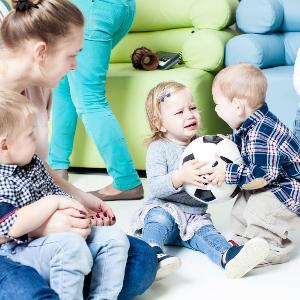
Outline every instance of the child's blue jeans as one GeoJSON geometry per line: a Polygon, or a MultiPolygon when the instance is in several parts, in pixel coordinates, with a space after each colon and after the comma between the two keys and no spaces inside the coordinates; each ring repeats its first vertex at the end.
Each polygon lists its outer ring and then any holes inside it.
{"type": "Polygon", "coordinates": [[[35,268],[38,272],[50,285],[58,294],[61,300],[79,300],[83,299],[83,287],[85,275],[91,272],[91,281],[89,295],[89,299],[116,299],[122,288],[128,254],[129,242],[125,233],[113,226],[105,226],[101,227],[93,227],[91,232],[86,241],[78,234],[69,232],[61,233],[54,233],[34,240],[25,247],[14,243],[9,243],[1,245],[0,254],[28,266],[35,268]]]}
{"type": "Polygon", "coordinates": [[[221,262],[222,256],[231,246],[221,234],[215,229],[213,225],[206,225],[198,229],[190,240],[184,241],[180,238],[178,226],[171,214],[159,207],[154,207],[147,214],[144,221],[144,225],[142,233],[142,239],[150,244],[155,244],[161,247],[164,245],[174,245],[188,248],[205,253],[216,265],[222,266],[221,262]]]}
{"type": "Polygon", "coordinates": [[[300,105],[297,110],[296,117],[294,124],[294,131],[295,135],[299,138],[297,139],[300,139],[300,105]]]}

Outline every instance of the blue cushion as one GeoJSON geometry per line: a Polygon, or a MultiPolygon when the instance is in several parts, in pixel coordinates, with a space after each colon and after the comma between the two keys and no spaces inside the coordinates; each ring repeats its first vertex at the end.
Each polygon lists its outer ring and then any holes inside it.
{"type": "Polygon", "coordinates": [[[236,21],[239,28],[243,31],[249,33],[263,33],[272,32],[276,31],[280,29],[282,25],[284,16],[284,12],[283,7],[278,0],[242,0],[237,8],[236,17],[236,21]]]}
{"type": "Polygon", "coordinates": [[[285,50],[284,45],[281,34],[271,34],[267,35],[251,34],[243,34],[230,39],[226,45],[225,52],[225,65],[227,66],[236,63],[243,62],[247,62],[256,65],[261,68],[272,67],[285,64],[285,50]]]}
{"type": "Polygon", "coordinates": [[[283,122],[291,129],[293,128],[293,123],[295,119],[297,109],[299,101],[299,96],[297,95],[293,86],[293,66],[280,66],[282,67],[271,68],[262,70],[267,78],[268,83],[267,96],[266,100],[269,106],[270,111],[271,111],[283,122]]]}
{"type": "Polygon", "coordinates": [[[282,31],[300,31],[300,1],[298,0],[279,0],[282,4],[284,12],[284,19],[281,28],[282,31]]]}
{"type": "MultiPolygon", "coordinates": [[[[293,65],[295,62],[296,57],[298,49],[299,47],[300,49],[300,32],[287,32],[283,34],[282,33],[283,42],[285,49],[285,65],[293,65]]],[[[299,1],[299,8],[300,6],[300,0],[299,1]]],[[[299,17],[300,19],[300,14],[299,17]]]]}

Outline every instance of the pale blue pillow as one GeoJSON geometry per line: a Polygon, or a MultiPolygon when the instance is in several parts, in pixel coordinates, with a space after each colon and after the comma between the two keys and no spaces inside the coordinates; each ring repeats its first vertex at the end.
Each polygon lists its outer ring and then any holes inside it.
{"type": "Polygon", "coordinates": [[[230,39],[226,45],[225,52],[225,62],[226,66],[236,63],[245,62],[250,63],[256,65],[261,68],[273,67],[281,65],[285,65],[285,49],[283,41],[282,34],[271,34],[267,35],[253,34],[243,34],[230,39]]]}
{"type": "MultiPolygon", "coordinates": [[[[284,11],[283,7],[278,0],[242,0],[237,9],[236,15],[236,19],[238,27],[243,31],[247,33],[264,33],[278,31],[281,27],[283,23],[284,15],[284,11]]],[[[291,0],[294,1],[300,1],[298,0],[291,0]]]]}
{"type": "Polygon", "coordinates": [[[284,13],[284,19],[281,28],[282,31],[291,31],[289,32],[296,31],[300,31],[300,0],[280,0],[283,7],[284,13]]]}

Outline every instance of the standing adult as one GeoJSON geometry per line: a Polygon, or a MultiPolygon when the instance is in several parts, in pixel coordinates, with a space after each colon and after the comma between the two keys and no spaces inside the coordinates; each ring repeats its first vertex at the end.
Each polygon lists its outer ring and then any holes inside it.
{"type": "MultiPolygon", "coordinates": [[[[83,33],[83,17],[81,13],[73,4],[66,0],[44,0],[34,1],[18,0],[13,2],[15,9],[3,19],[0,29],[0,89],[11,90],[25,94],[29,99],[35,103],[39,111],[37,123],[37,134],[38,143],[37,154],[44,159],[47,152],[47,112],[51,106],[51,93],[49,89],[58,85],[59,80],[69,71],[76,69],[76,56],[82,47],[83,33]]],[[[47,299],[58,299],[57,295],[51,290],[33,269],[13,262],[0,256],[0,271],[1,299],[14,299],[16,290],[24,292],[18,299],[42,299],[47,296],[47,299]],[[34,280],[34,284],[29,285],[30,280],[34,280]],[[4,277],[2,270],[7,270],[4,277]]],[[[152,250],[139,240],[129,236],[130,245],[128,262],[126,267],[123,288],[118,299],[130,299],[144,292],[153,282],[157,267],[157,260],[152,250]],[[138,280],[141,285],[135,285],[138,280]]],[[[75,216],[75,212],[71,210],[64,210],[56,213],[34,233],[34,236],[42,236],[54,232],[73,231],[87,237],[89,229],[83,220],[75,216]]],[[[105,225],[114,224],[114,215],[110,208],[98,198],[78,189],[58,176],[50,167],[49,172],[60,187],[79,201],[88,208],[102,213],[103,217],[100,221],[105,225]]],[[[7,213],[2,211],[0,206],[0,221],[5,222],[1,217],[7,213]]],[[[4,241],[0,231],[0,243],[4,241]]]]}
{"type": "Polygon", "coordinates": [[[49,152],[49,164],[66,178],[70,155],[72,151],[77,119],[77,114],[81,118],[86,130],[94,142],[105,163],[108,173],[113,179],[113,183],[92,194],[104,200],[141,199],[143,195],[143,188],[131,158],[121,129],[107,101],[105,88],[110,57],[113,48],[128,32],[132,24],[135,13],[135,0],[96,0],[92,1],[80,0],[71,0],[82,12],[86,20],[83,49],[78,56],[78,65],[75,71],[67,74],[54,92],[52,118],[52,135],[49,152]]]}

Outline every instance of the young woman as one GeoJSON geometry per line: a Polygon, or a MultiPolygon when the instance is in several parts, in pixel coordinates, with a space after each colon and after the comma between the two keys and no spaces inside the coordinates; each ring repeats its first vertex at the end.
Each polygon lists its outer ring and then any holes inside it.
{"type": "Polygon", "coordinates": [[[91,137],[104,161],[109,175],[113,178],[113,183],[92,194],[104,200],[143,199],[143,187],[136,171],[119,124],[112,111],[106,98],[106,80],[111,52],[114,46],[126,35],[130,28],[135,14],[135,0],[99,0],[95,1],[77,0],[71,0],[83,13],[85,20],[83,51],[78,55],[78,65],[76,70],[67,74],[54,92],[52,118],[52,135],[49,150],[49,163],[51,167],[67,178],[67,170],[69,166],[69,157],[72,151],[77,119],[77,114],[81,118],[86,130],[91,137]]]}
{"type": "MultiPolygon", "coordinates": [[[[48,113],[51,106],[51,93],[49,89],[57,86],[59,81],[67,72],[76,68],[76,55],[82,49],[83,31],[83,17],[81,13],[73,4],[66,0],[50,0],[30,1],[12,1],[15,9],[3,19],[0,29],[0,89],[13,90],[24,94],[35,103],[40,113],[37,122],[37,135],[38,141],[37,154],[44,159],[47,153],[47,131],[48,113]]],[[[143,243],[129,236],[130,245],[128,262],[126,267],[123,288],[119,296],[120,299],[130,299],[139,294],[143,293],[152,283],[156,274],[157,264],[155,256],[151,249],[143,243]],[[136,285],[136,281],[140,281],[141,285],[136,285]]],[[[74,231],[86,237],[88,229],[82,219],[74,217],[74,211],[70,210],[56,213],[33,234],[42,236],[53,232],[74,231]]],[[[48,170],[58,185],[88,208],[95,211],[106,213],[101,221],[105,226],[113,223],[114,213],[100,199],[90,194],[85,193],[59,177],[49,168],[48,170]]],[[[19,275],[24,271],[24,276],[29,277],[28,272],[34,276],[38,276],[32,270],[18,265],[12,267],[12,262],[0,257],[0,269],[19,268],[19,272],[8,272],[9,282],[7,277],[3,280],[0,276],[1,296],[5,294],[6,299],[12,299],[10,292],[11,286],[4,283],[11,282],[15,283],[13,291],[27,288],[22,286],[24,278],[19,275]]],[[[42,284],[35,286],[31,286],[31,299],[41,299],[38,292],[43,289],[42,284]]],[[[53,293],[53,300],[57,296],[53,293]]]]}

